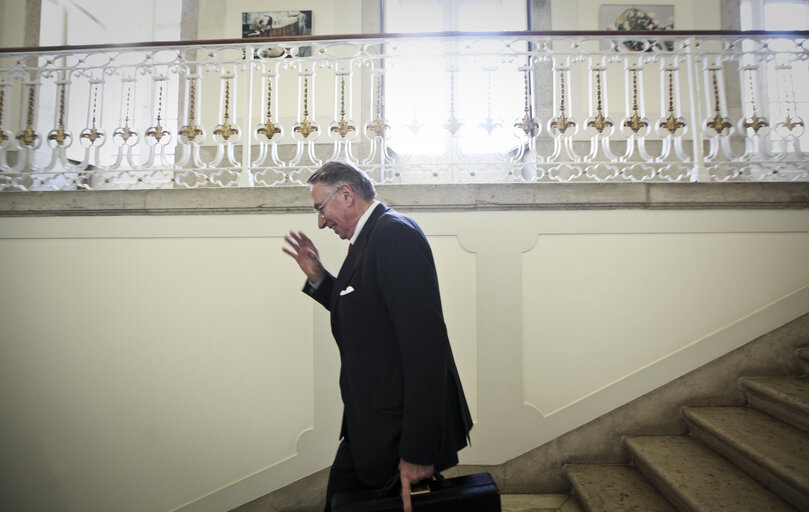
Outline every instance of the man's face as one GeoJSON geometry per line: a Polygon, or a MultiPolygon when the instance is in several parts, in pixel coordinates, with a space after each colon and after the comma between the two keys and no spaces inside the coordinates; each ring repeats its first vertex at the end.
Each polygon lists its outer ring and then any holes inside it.
{"type": "Polygon", "coordinates": [[[347,185],[341,185],[334,194],[330,193],[329,188],[319,181],[312,185],[311,193],[315,209],[319,210],[318,219],[318,227],[322,229],[327,227],[331,229],[342,239],[350,239],[356,225],[356,220],[353,220],[344,188],[347,185]]]}

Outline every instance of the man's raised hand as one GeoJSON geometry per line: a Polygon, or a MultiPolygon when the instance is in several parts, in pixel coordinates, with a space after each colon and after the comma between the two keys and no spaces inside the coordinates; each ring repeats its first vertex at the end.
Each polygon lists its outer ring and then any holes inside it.
{"type": "Polygon", "coordinates": [[[287,243],[289,247],[283,247],[282,251],[291,256],[299,265],[301,269],[307,276],[311,282],[318,283],[325,277],[326,271],[319,258],[318,250],[309,237],[302,232],[298,232],[290,231],[289,235],[285,236],[284,239],[287,243]]]}

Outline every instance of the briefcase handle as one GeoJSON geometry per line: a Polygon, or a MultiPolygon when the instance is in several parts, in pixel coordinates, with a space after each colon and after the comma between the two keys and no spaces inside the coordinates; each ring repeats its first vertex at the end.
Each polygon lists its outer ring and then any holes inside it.
{"type": "MultiPolygon", "coordinates": [[[[412,486],[409,494],[413,495],[428,494],[434,490],[438,490],[447,486],[447,479],[436,470],[431,479],[423,481],[418,484],[412,486]]],[[[400,473],[397,471],[385,485],[379,491],[380,496],[392,496],[401,495],[401,480],[400,473]]]]}

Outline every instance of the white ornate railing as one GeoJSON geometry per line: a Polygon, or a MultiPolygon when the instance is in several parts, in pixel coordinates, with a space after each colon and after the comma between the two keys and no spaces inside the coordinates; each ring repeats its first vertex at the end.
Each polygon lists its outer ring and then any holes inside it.
{"type": "Polygon", "coordinates": [[[521,32],[496,34],[370,35],[334,38],[304,38],[106,46],[0,50],[0,190],[52,190],[264,186],[300,184],[324,161],[338,158],[353,161],[380,183],[440,183],[538,181],[748,181],[809,179],[809,138],[803,123],[809,113],[809,32],[772,33],[762,32],[521,32]]]}

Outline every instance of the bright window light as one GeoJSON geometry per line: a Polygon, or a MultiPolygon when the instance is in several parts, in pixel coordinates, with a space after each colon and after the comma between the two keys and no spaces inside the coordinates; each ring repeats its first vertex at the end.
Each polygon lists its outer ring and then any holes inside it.
{"type": "MultiPolygon", "coordinates": [[[[391,133],[390,147],[398,153],[436,156],[444,152],[453,131],[460,152],[476,154],[506,152],[515,145],[512,129],[514,122],[524,113],[523,75],[518,69],[524,62],[504,62],[498,58],[478,57],[468,60],[442,58],[432,42],[415,41],[407,53],[421,55],[419,59],[397,60],[393,58],[386,61],[386,116],[397,129],[391,133]]],[[[386,0],[384,6],[385,31],[389,33],[415,33],[448,31],[481,32],[520,31],[528,29],[526,0],[386,0]]]]}

